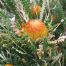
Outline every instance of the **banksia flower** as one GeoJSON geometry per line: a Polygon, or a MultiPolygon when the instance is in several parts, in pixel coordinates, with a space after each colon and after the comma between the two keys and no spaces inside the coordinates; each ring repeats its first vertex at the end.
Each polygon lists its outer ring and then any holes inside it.
{"type": "Polygon", "coordinates": [[[48,30],[46,26],[42,21],[34,19],[35,20],[30,20],[25,24],[26,25],[21,28],[24,29],[25,32],[34,40],[44,37],[47,37],[48,35],[48,30]]]}
{"type": "Polygon", "coordinates": [[[34,5],[36,6],[32,7],[32,14],[39,14],[41,10],[41,9],[40,5],[34,5]]]}
{"type": "Polygon", "coordinates": [[[5,64],[5,66],[15,66],[12,64],[5,64]]]}

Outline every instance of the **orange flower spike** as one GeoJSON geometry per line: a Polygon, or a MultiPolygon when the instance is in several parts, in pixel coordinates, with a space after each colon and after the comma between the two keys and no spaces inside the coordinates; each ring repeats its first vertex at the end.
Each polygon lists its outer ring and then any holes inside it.
{"type": "Polygon", "coordinates": [[[39,5],[35,5],[32,9],[32,14],[39,14],[41,9],[41,6],[39,5]]]}
{"type": "Polygon", "coordinates": [[[31,20],[27,22],[24,28],[24,30],[31,38],[35,40],[39,38],[48,36],[48,30],[44,23],[42,21],[38,20],[31,20]]]}
{"type": "Polygon", "coordinates": [[[12,64],[5,64],[5,66],[15,66],[12,64]]]}

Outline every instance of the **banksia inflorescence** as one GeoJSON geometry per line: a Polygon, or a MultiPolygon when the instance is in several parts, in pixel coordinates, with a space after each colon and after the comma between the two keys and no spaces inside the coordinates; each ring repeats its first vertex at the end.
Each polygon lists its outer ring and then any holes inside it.
{"type": "Polygon", "coordinates": [[[25,25],[23,28],[26,33],[33,39],[35,40],[43,37],[47,37],[48,35],[48,30],[46,26],[41,20],[33,19],[34,20],[29,20],[25,25]]]}
{"type": "Polygon", "coordinates": [[[36,5],[32,7],[32,14],[40,14],[41,8],[41,6],[40,5],[36,5]]]}
{"type": "Polygon", "coordinates": [[[5,66],[15,66],[12,64],[5,64],[5,66]]]}

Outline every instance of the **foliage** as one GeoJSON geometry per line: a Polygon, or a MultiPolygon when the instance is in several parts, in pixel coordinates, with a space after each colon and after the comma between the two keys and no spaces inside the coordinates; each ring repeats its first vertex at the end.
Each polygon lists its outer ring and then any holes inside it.
{"type": "Polygon", "coordinates": [[[30,2],[30,0],[2,0],[3,3],[5,8],[3,9],[0,8],[0,65],[2,66],[8,63],[14,64],[14,66],[64,66],[64,60],[66,53],[65,54],[66,50],[66,40],[64,40],[64,36],[61,40],[60,37],[60,36],[64,34],[64,30],[66,27],[65,28],[66,23],[65,22],[66,20],[64,14],[63,8],[59,0],[58,0],[57,4],[55,0],[54,1],[50,0],[47,2],[51,2],[47,4],[45,1],[41,0],[35,0],[30,2]],[[13,24],[15,23],[16,28],[20,30],[21,30],[23,25],[27,23],[25,23],[27,19],[26,17],[27,17],[26,15],[28,15],[29,20],[30,19],[40,19],[40,15],[41,15],[42,16],[44,17],[41,17],[42,21],[45,22],[46,25],[49,31],[50,36],[44,38],[44,37],[40,39],[34,40],[31,39],[29,35],[25,34],[23,36],[19,36],[15,33],[17,32],[12,29],[14,29],[14,25],[13,24]],[[37,16],[37,14],[33,15],[31,11],[32,7],[36,5],[36,4],[40,4],[41,8],[45,8],[43,9],[45,10],[41,9],[41,12],[39,16],[38,14],[37,16]],[[55,16],[56,16],[56,21],[53,21],[51,17],[52,15],[55,16]],[[15,14],[15,18],[16,18],[13,23],[12,19],[14,16],[15,14]],[[20,9],[16,6],[20,5],[20,7],[22,10],[20,13],[20,9]],[[20,3],[15,3],[18,1],[20,3]],[[52,3],[53,1],[53,5],[52,3]],[[58,24],[59,22],[59,26],[58,24]],[[22,7],[24,8],[21,8],[22,7]]]}

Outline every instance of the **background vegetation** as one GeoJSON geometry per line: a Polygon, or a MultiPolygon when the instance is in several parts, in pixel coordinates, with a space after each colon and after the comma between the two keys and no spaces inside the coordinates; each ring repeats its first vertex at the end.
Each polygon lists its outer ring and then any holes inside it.
{"type": "Polygon", "coordinates": [[[66,6],[65,8],[66,4],[66,0],[33,0],[35,1],[31,0],[0,0],[0,66],[5,66],[5,64],[13,64],[15,66],[66,66],[66,56],[65,58],[66,54],[66,6]],[[49,36],[45,38],[43,38],[39,40],[35,40],[35,41],[30,38],[31,37],[27,35],[21,36],[20,36],[14,31],[15,29],[16,28],[20,30],[25,23],[26,25],[26,23],[30,18],[30,20],[33,19],[40,19],[44,22],[45,22],[46,25],[49,31],[49,36]],[[32,14],[32,7],[33,7],[38,4],[39,4],[41,8],[41,10],[40,14],[32,14]],[[15,28],[13,27],[16,26],[15,28]],[[42,47],[42,51],[41,49],[42,47]]]}

